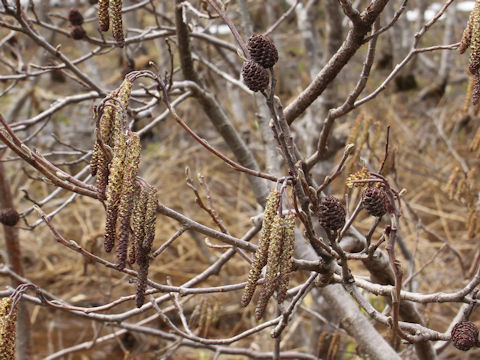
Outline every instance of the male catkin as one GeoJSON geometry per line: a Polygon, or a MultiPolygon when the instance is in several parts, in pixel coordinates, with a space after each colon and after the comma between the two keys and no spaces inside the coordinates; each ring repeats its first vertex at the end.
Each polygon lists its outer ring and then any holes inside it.
{"type": "Polygon", "coordinates": [[[138,171],[140,159],[140,154],[141,148],[139,135],[136,133],[130,132],[128,136],[129,137],[127,154],[126,154],[124,162],[124,168],[118,210],[118,217],[120,226],[118,236],[118,241],[116,253],[117,257],[117,267],[122,270],[126,264],[127,253],[130,231],[130,220],[133,208],[133,203],[135,188],[135,181],[138,171]]]}
{"type": "Polygon", "coordinates": [[[262,268],[266,265],[267,261],[271,227],[280,201],[280,194],[275,188],[269,195],[267,199],[262,226],[262,230],[258,248],[255,254],[254,260],[249,271],[248,282],[244,290],[241,301],[241,305],[245,307],[249,304],[256,288],[258,279],[260,278],[262,268]]]}

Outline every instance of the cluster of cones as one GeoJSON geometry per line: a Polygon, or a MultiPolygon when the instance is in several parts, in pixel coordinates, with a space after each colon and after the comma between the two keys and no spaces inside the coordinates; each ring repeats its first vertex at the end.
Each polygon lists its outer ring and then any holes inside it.
{"type": "Polygon", "coordinates": [[[86,37],[86,32],[83,27],[84,20],[83,16],[78,9],[74,8],[72,8],[69,12],[68,17],[69,23],[70,21],[71,27],[70,34],[74,40],[80,40],[86,37]]]}
{"type": "MultiPolygon", "coordinates": [[[[344,206],[341,201],[333,196],[326,196],[320,201],[317,212],[320,224],[326,231],[339,231],[345,224],[346,212],[344,206]]],[[[363,191],[361,196],[362,198],[362,206],[371,216],[378,217],[382,217],[387,212],[388,198],[386,191],[382,187],[368,186],[363,191]]]]}
{"type": "Polygon", "coordinates": [[[278,52],[272,41],[264,35],[254,34],[248,39],[247,47],[250,55],[250,59],[244,62],[242,69],[242,76],[247,87],[254,92],[264,90],[268,87],[269,81],[269,75],[267,69],[272,68],[278,60],[278,52]]]}

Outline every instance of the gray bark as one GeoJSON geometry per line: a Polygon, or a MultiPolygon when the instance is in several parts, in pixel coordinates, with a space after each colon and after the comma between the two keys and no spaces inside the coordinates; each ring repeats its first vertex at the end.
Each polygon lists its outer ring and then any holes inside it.
{"type": "MultiPolygon", "coordinates": [[[[320,294],[323,296],[330,306],[331,311],[335,313],[341,326],[353,337],[363,352],[367,353],[372,360],[399,360],[401,359],[395,351],[378,332],[372,324],[360,310],[357,305],[343,288],[341,285],[335,284],[319,289],[320,294]]],[[[297,238],[295,246],[295,253],[298,258],[315,261],[317,257],[312,248],[307,244],[303,238],[297,238]]]]}

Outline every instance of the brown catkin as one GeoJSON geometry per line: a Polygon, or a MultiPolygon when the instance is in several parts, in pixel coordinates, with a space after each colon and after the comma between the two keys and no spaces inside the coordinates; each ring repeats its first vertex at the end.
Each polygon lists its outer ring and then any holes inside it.
{"type": "Polygon", "coordinates": [[[262,230],[258,248],[257,250],[249,272],[248,281],[243,293],[241,301],[241,305],[245,307],[249,304],[256,288],[258,279],[260,278],[262,268],[266,265],[267,261],[268,252],[270,237],[271,226],[279,204],[280,198],[280,194],[275,188],[269,195],[267,199],[262,226],[262,230]]]}
{"type": "Polygon", "coordinates": [[[474,8],[471,13],[472,21],[472,32],[470,45],[471,49],[470,59],[469,64],[469,70],[472,75],[476,75],[480,66],[480,1],[476,0],[474,8]]]}
{"type": "Polygon", "coordinates": [[[123,31],[122,16],[122,0],[110,0],[111,12],[112,30],[112,34],[117,43],[119,47],[123,48],[125,44],[123,31]]]}
{"type": "Polygon", "coordinates": [[[109,10],[108,12],[109,4],[109,0],[99,0],[98,3],[98,10],[97,17],[98,15],[99,26],[101,31],[105,32],[109,30],[109,10]]]}
{"type": "Polygon", "coordinates": [[[95,143],[90,165],[90,171],[92,176],[96,175],[96,185],[98,196],[100,200],[106,200],[105,194],[108,181],[108,177],[109,173],[108,168],[108,160],[100,144],[100,140],[106,145],[112,145],[110,141],[114,112],[114,108],[107,104],[111,104],[112,100],[108,100],[105,105],[97,125],[97,139],[95,143]]]}
{"type": "Polygon", "coordinates": [[[288,214],[285,218],[285,226],[283,243],[282,252],[280,260],[279,276],[277,294],[277,299],[279,305],[285,300],[287,292],[293,261],[292,257],[294,249],[295,239],[295,214],[288,214]]]}
{"type": "Polygon", "coordinates": [[[157,192],[158,192],[156,188],[152,187],[149,192],[146,206],[145,219],[145,236],[142,245],[145,250],[147,250],[147,253],[150,252],[153,242],[155,235],[156,220],[157,200],[157,192]]]}
{"type": "Polygon", "coordinates": [[[130,220],[133,208],[133,203],[135,188],[135,181],[138,171],[140,159],[140,154],[141,148],[139,135],[136,133],[129,133],[129,141],[127,153],[124,162],[123,176],[122,181],[120,198],[118,208],[118,218],[120,225],[118,235],[118,242],[116,251],[117,259],[117,267],[122,270],[126,264],[127,253],[130,231],[130,220]]]}
{"type": "Polygon", "coordinates": [[[270,237],[270,243],[268,251],[268,255],[265,281],[257,303],[255,315],[257,320],[260,320],[264,315],[268,301],[273,294],[277,284],[279,265],[280,267],[280,259],[282,251],[283,240],[285,235],[285,220],[279,215],[275,215],[272,225],[270,237]]]}
{"type": "Polygon", "coordinates": [[[108,182],[109,172],[109,167],[106,159],[104,154],[102,153],[99,158],[97,165],[96,184],[97,192],[99,200],[106,201],[106,190],[108,182]]]}
{"type": "Polygon", "coordinates": [[[130,248],[128,254],[128,260],[127,260],[129,265],[131,265],[135,264],[136,260],[136,244],[133,240],[130,245],[130,248]]]}
{"type": "Polygon", "coordinates": [[[157,189],[152,187],[148,191],[146,203],[144,228],[145,226],[145,233],[143,241],[139,241],[137,244],[138,247],[137,252],[137,262],[139,266],[137,282],[136,299],[136,306],[140,308],[143,304],[145,299],[145,292],[148,278],[149,256],[155,234],[155,226],[157,203],[157,189]]]}
{"type": "Polygon", "coordinates": [[[472,103],[473,105],[477,105],[480,101],[480,74],[476,74],[474,77],[473,83],[472,98],[472,103]]]}
{"type": "Polygon", "coordinates": [[[459,49],[459,54],[463,54],[470,45],[472,36],[472,28],[474,11],[472,11],[469,18],[466,28],[464,30],[460,44],[459,49]]]}
{"type": "Polygon", "coordinates": [[[11,316],[10,314],[13,301],[11,298],[2,298],[0,301],[0,360],[15,360],[16,329],[16,324],[17,310],[16,307],[11,316]]]}
{"type": "Polygon", "coordinates": [[[145,292],[147,284],[149,263],[148,262],[148,256],[144,255],[137,258],[137,262],[139,267],[138,272],[136,291],[136,305],[139,309],[144,304],[145,300],[145,292]]]}
{"type": "Polygon", "coordinates": [[[101,149],[100,145],[96,142],[93,149],[92,154],[90,161],[90,169],[89,167],[90,173],[93,177],[94,176],[97,174],[98,166],[99,155],[102,150],[101,149]]]}
{"type": "Polygon", "coordinates": [[[118,137],[126,130],[125,114],[123,113],[123,109],[127,111],[133,83],[127,79],[125,79],[117,90],[115,98],[121,103],[114,102],[118,111],[116,109],[114,110],[113,119],[111,140],[114,144],[118,137]]]}
{"type": "Polygon", "coordinates": [[[112,127],[114,119],[114,114],[115,110],[113,106],[109,106],[110,104],[114,104],[114,100],[108,100],[105,104],[102,114],[100,118],[98,126],[100,139],[106,144],[110,144],[111,135],[112,127]]]}
{"type": "Polygon", "coordinates": [[[112,250],[115,241],[117,217],[122,185],[124,169],[124,162],[127,151],[127,135],[123,134],[117,141],[114,147],[114,155],[111,163],[108,180],[108,183],[106,191],[106,206],[107,208],[105,234],[105,250],[108,252],[112,250]]]}
{"type": "Polygon", "coordinates": [[[141,187],[136,194],[136,197],[134,203],[134,208],[132,216],[132,225],[134,241],[137,253],[137,259],[139,256],[138,252],[142,250],[144,236],[145,234],[145,216],[148,197],[148,192],[145,188],[141,187]]]}

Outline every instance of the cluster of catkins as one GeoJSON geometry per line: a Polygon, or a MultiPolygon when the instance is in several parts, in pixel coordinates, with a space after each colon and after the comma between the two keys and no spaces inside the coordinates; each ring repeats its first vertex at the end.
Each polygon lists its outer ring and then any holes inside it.
{"type": "Polygon", "coordinates": [[[125,42],[124,37],[123,31],[122,14],[122,0],[99,0],[98,5],[98,18],[100,30],[104,32],[108,31],[110,26],[110,20],[112,25],[112,34],[117,43],[118,47],[124,47],[125,42]]]}
{"type": "Polygon", "coordinates": [[[143,306],[149,263],[149,254],[155,234],[155,226],[157,199],[157,190],[137,177],[139,167],[141,147],[139,135],[129,130],[126,123],[126,111],[131,92],[132,83],[127,77],[118,89],[113,92],[103,106],[103,111],[98,121],[96,131],[97,135],[91,160],[90,169],[92,175],[96,177],[96,186],[99,200],[105,201],[106,210],[105,238],[104,243],[105,251],[110,252],[116,246],[117,268],[122,269],[126,266],[127,260],[131,264],[137,262],[139,267],[137,283],[137,307],[143,306]],[[130,245],[130,253],[127,252],[130,245]]]}
{"type": "Polygon", "coordinates": [[[9,297],[0,299],[0,360],[15,360],[16,329],[17,307],[12,312],[11,310],[13,303],[12,298],[9,297]]]}
{"type": "Polygon", "coordinates": [[[474,78],[473,84],[472,103],[475,105],[480,102],[480,76],[479,72],[480,66],[480,0],[476,0],[474,8],[471,13],[466,27],[463,34],[459,48],[460,54],[463,54],[470,46],[471,51],[468,70],[474,78]]]}
{"type": "Polygon", "coordinates": [[[261,319],[264,315],[266,307],[270,298],[276,289],[278,304],[282,303],[286,297],[292,264],[292,257],[295,238],[294,234],[295,224],[295,215],[291,213],[285,216],[279,212],[281,197],[280,192],[275,189],[269,195],[265,209],[260,242],[250,269],[247,283],[241,301],[242,306],[247,306],[252,298],[263,268],[266,265],[266,271],[265,280],[256,307],[256,320],[261,319]]]}
{"type": "Polygon", "coordinates": [[[254,92],[264,90],[268,87],[269,81],[269,75],[267,69],[273,67],[278,60],[278,52],[272,41],[264,35],[254,34],[248,39],[247,47],[250,54],[250,59],[244,62],[242,69],[242,76],[247,87],[254,92]]]}

